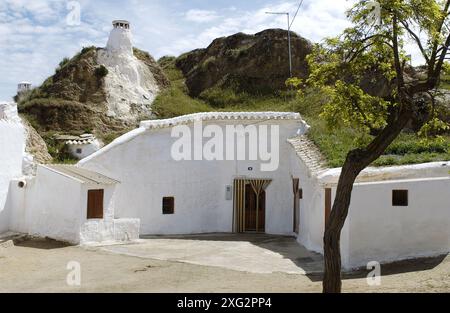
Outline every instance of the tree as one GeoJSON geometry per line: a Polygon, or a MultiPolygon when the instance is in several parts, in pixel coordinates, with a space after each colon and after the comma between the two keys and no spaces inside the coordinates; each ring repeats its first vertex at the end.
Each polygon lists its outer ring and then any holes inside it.
{"type": "Polygon", "coordinates": [[[369,143],[361,146],[349,152],[343,165],[331,214],[325,229],[324,240],[324,254],[325,264],[323,284],[323,291],[327,293],[341,292],[341,270],[340,235],[348,214],[353,185],[359,173],[381,156],[387,148],[410,123],[414,119],[422,132],[428,132],[431,127],[448,128],[448,124],[439,119],[437,97],[441,74],[445,71],[450,42],[450,33],[448,25],[450,1],[428,0],[380,0],[374,5],[374,1],[358,1],[347,14],[353,25],[344,31],[340,37],[328,39],[321,45],[317,45],[309,58],[311,74],[306,83],[328,94],[330,100],[324,107],[322,115],[332,126],[342,124],[357,128],[370,138],[369,143]],[[422,55],[425,65],[418,70],[409,65],[410,58],[404,48],[406,42],[414,44],[422,55]],[[367,18],[378,14],[375,19],[367,18]]]}

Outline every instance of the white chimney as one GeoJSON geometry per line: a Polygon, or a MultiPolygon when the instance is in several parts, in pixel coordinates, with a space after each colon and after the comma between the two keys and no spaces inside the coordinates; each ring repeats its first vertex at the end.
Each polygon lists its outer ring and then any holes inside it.
{"type": "Polygon", "coordinates": [[[106,49],[109,53],[124,54],[133,55],[132,36],[130,28],[130,23],[125,20],[116,20],[112,22],[113,26],[113,29],[110,34],[106,49]]]}

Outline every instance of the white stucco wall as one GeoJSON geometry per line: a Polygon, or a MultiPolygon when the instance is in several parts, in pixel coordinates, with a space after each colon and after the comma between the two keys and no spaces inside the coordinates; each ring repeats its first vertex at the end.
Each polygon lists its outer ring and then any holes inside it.
{"type": "Polygon", "coordinates": [[[81,221],[81,214],[80,210],[82,206],[81,202],[83,189],[80,183],[63,175],[58,174],[42,166],[38,166],[36,178],[31,181],[28,185],[25,192],[25,213],[30,217],[28,221],[28,232],[32,235],[41,236],[76,244],[79,242],[79,237],[81,221]]]}
{"type": "Polygon", "coordinates": [[[8,204],[9,200],[8,198],[10,182],[13,178],[22,176],[22,161],[25,150],[25,131],[23,126],[17,116],[15,105],[11,104],[4,104],[3,108],[5,112],[4,119],[0,119],[0,203],[0,233],[9,230],[10,208],[8,204]]]}
{"type": "MultiPolygon", "coordinates": [[[[312,175],[304,163],[300,161],[293,147],[291,147],[290,157],[292,177],[301,179],[300,180],[299,188],[303,189],[303,199],[301,199],[299,203],[300,209],[300,218],[299,233],[296,240],[310,250],[321,253],[323,252],[323,234],[325,226],[324,203],[325,205],[324,188],[320,186],[315,176],[312,175]]],[[[292,191],[291,199],[292,207],[294,199],[292,191]]]]}
{"type": "Polygon", "coordinates": [[[114,240],[114,186],[95,186],[83,185],[82,187],[80,203],[80,222],[81,226],[79,231],[80,233],[80,237],[79,244],[86,244],[92,242],[101,242],[114,240]],[[98,189],[104,189],[104,212],[103,219],[87,219],[88,190],[95,190],[98,189]]]}
{"type": "Polygon", "coordinates": [[[105,88],[107,97],[108,115],[118,118],[128,120],[135,120],[139,114],[148,115],[151,111],[151,105],[159,92],[159,88],[156,80],[150,68],[143,62],[134,56],[132,44],[132,33],[130,29],[119,28],[115,28],[111,31],[106,48],[103,50],[98,50],[98,63],[104,66],[108,69],[108,74],[105,78],[105,88]]]}
{"type": "Polygon", "coordinates": [[[32,221],[31,211],[26,209],[26,205],[27,195],[29,195],[29,190],[33,188],[34,182],[34,178],[30,177],[26,178],[13,179],[10,183],[10,186],[8,198],[8,206],[11,210],[10,219],[10,230],[21,233],[28,233],[30,229],[29,225],[32,221]],[[22,188],[18,185],[21,183],[26,185],[22,188]]]}
{"type": "MultiPolygon", "coordinates": [[[[425,256],[433,256],[450,252],[450,194],[449,161],[423,164],[378,168],[368,168],[359,176],[352,193],[352,199],[348,217],[341,234],[341,246],[342,266],[347,269],[366,266],[369,261],[377,261],[382,263],[425,256]],[[405,189],[409,190],[409,207],[392,207],[392,190],[405,189]]],[[[336,194],[336,185],[341,169],[324,170],[313,176],[303,162],[293,153],[291,158],[292,175],[300,179],[300,186],[303,190],[303,198],[300,202],[300,232],[296,240],[309,249],[323,254],[323,236],[325,228],[325,188],[332,188],[332,204],[336,194]]]]}
{"type": "Polygon", "coordinates": [[[107,45],[107,50],[112,53],[117,54],[124,54],[131,55],[133,54],[132,39],[132,34],[130,29],[118,28],[113,28],[110,33],[107,45]]]}
{"type": "Polygon", "coordinates": [[[27,179],[25,187],[21,188],[17,185],[20,180],[11,181],[10,203],[11,211],[11,231],[26,233],[37,236],[46,237],[67,242],[74,244],[114,240],[114,186],[104,186],[84,184],[78,181],[49,169],[44,166],[38,166],[36,177],[27,179]],[[104,219],[87,219],[87,194],[89,189],[104,189],[104,219]]]}
{"type": "Polygon", "coordinates": [[[95,141],[89,144],[81,145],[68,145],[67,147],[71,155],[76,158],[80,160],[87,157],[91,155],[100,149],[100,143],[97,139],[95,141]],[[77,149],[81,149],[81,153],[77,153],[77,149]]]}
{"type": "Polygon", "coordinates": [[[8,205],[11,209],[10,220],[10,230],[42,237],[46,237],[74,244],[88,245],[103,242],[124,242],[139,239],[140,220],[136,219],[114,219],[114,204],[115,185],[105,185],[87,184],[49,169],[44,166],[38,166],[37,176],[11,180],[8,201],[8,205]],[[104,214],[103,219],[87,219],[88,190],[104,189],[104,214]],[[18,183],[25,183],[24,187],[20,187],[18,183]]]}
{"type": "Polygon", "coordinates": [[[368,183],[360,183],[355,185],[348,217],[348,248],[347,255],[344,259],[343,265],[347,268],[366,266],[368,262],[373,261],[384,263],[396,260],[443,254],[450,252],[450,177],[419,179],[368,183]],[[408,207],[392,206],[392,190],[409,190],[409,203],[408,207]]]}
{"type": "Polygon", "coordinates": [[[132,134],[140,134],[128,141],[120,138],[110,147],[104,148],[106,152],[100,153],[80,162],[81,166],[120,180],[121,184],[117,187],[116,202],[116,218],[141,218],[141,234],[179,234],[221,232],[232,232],[233,218],[233,200],[226,200],[226,185],[233,185],[233,179],[239,177],[273,179],[267,190],[266,209],[266,232],[274,234],[292,234],[292,185],[289,154],[292,150],[286,139],[295,136],[301,125],[298,120],[256,121],[229,120],[225,121],[202,122],[205,128],[209,123],[222,126],[237,124],[273,124],[280,125],[280,166],[276,172],[260,172],[260,161],[175,161],[171,156],[171,147],[175,140],[171,136],[171,127],[147,130],[141,128],[132,134]],[[175,215],[162,215],[162,197],[175,196],[175,215]]]}

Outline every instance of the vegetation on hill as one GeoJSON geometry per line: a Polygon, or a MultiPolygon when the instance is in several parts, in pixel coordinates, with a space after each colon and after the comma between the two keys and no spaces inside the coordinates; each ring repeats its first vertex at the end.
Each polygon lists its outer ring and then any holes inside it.
{"type": "MultiPolygon", "coordinates": [[[[253,35],[239,33],[226,37],[217,38],[205,49],[199,49],[183,54],[176,60],[176,64],[186,78],[186,85],[191,96],[197,97],[209,89],[226,89],[231,88],[239,92],[243,92],[255,95],[269,95],[275,93],[279,90],[286,90],[285,80],[289,72],[289,60],[287,52],[287,31],[280,29],[268,29],[253,35]]],[[[306,57],[312,50],[312,44],[307,40],[292,32],[291,40],[293,69],[293,75],[303,78],[308,77],[308,68],[306,57]]]]}
{"type": "MultiPolygon", "coordinates": [[[[180,69],[176,68],[176,57],[163,57],[158,62],[164,70],[171,81],[171,87],[159,95],[153,105],[154,114],[159,118],[169,118],[192,113],[214,111],[290,111],[299,112],[306,121],[312,126],[309,136],[320,149],[328,161],[328,165],[332,167],[342,166],[348,151],[369,141],[370,137],[361,140],[361,133],[354,129],[343,126],[333,130],[329,129],[325,121],[319,116],[327,99],[324,95],[312,89],[306,90],[300,95],[293,91],[282,91],[269,95],[259,96],[228,88],[223,89],[217,87],[209,89],[196,97],[191,97],[185,84],[185,79],[180,69]]],[[[382,157],[372,165],[377,166],[397,165],[450,160],[450,134],[440,134],[441,136],[433,138],[422,138],[412,133],[405,132],[393,143],[382,157]]]]}
{"type": "MultiPolygon", "coordinates": [[[[313,89],[304,90],[300,96],[291,86],[278,87],[287,75],[287,69],[278,63],[287,64],[284,33],[273,29],[253,36],[240,34],[215,40],[207,49],[194,50],[179,57],[163,57],[157,62],[145,51],[134,48],[134,55],[150,68],[162,90],[151,107],[156,118],[169,118],[192,113],[214,111],[298,111],[312,127],[309,136],[317,145],[328,160],[330,166],[334,167],[341,166],[348,151],[356,146],[364,143],[358,131],[344,126],[332,131],[327,126],[323,119],[319,117],[326,99],[324,95],[313,89]],[[243,83],[253,81],[248,75],[258,77],[257,81],[270,85],[267,92],[259,92],[254,88],[243,83]],[[201,86],[195,87],[202,75],[212,80],[212,84],[201,81],[201,86]],[[250,58],[256,58],[264,66],[245,61],[250,58]],[[192,96],[194,88],[197,94],[192,96]]],[[[108,70],[96,62],[97,51],[101,48],[86,47],[71,59],[66,58],[61,61],[53,76],[49,77],[42,85],[26,94],[16,97],[20,112],[46,141],[50,153],[56,162],[73,162],[61,146],[53,137],[56,133],[69,133],[73,135],[79,135],[86,132],[93,133],[107,144],[122,134],[136,127],[137,123],[129,123],[109,117],[106,113],[106,97],[104,89],[104,77],[108,74],[108,70]]],[[[405,132],[374,165],[388,165],[425,162],[439,160],[450,160],[450,136],[444,133],[437,139],[426,140],[405,132]]],[[[309,71],[304,65],[305,54],[311,50],[310,43],[298,35],[294,40],[294,49],[301,58],[294,66],[294,74],[305,76],[309,71]]],[[[442,77],[442,88],[450,84],[450,78],[442,77]]]]}
{"type": "MultiPolygon", "coordinates": [[[[54,74],[50,77],[40,86],[27,93],[19,95],[15,97],[20,113],[37,131],[47,144],[49,152],[56,162],[75,162],[63,148],[63,145],[52,138],[56,134],[80,135],[84,133],[93,133],[106,144],[126,132],[131,130],[137,126],[138,122],[134,121],[127,121],[108,116],[107,111],[107,98],[104,79],[108,74],[108,70],[105,66],[98,64],[97,59],[98,51],[102,49],[93,46],[84,48],[72,58],[64,58],[59,64],[54,74]]],[[[156,62],[147,52],[134,48],[134,55],[149,67],[161,89],[168,87],[170,83],[163,71],[156,62]]]]}

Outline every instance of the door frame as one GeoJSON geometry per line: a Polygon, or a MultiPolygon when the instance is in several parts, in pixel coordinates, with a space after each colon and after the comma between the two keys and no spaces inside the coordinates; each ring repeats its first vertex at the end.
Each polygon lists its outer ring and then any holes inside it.
{"type": "Polygon", "coordinates": [[[293,207],[293,232],[298,235],[300,232],[300,207],[301,203],[300,198],[301,200],[300,178],[294,178],[292,179],[293,185],[293,196],[294,200],[293,207]]]}
{"type": "MultiPolygon", "coordinates": [[[[252,188],[256,185],[260,187],[259,189],[255,187],[255,189],[264,190],[265,197],[264,200],[264,228],[263,232],[265,232],[266,226],[267,188],[273,180],[271,179],[245,178],[234,178],[233,199],[233,233],[243,233],[247,232],[245,223],[246,223],[245,215],[246,199],[246,191],[247,185],[253,183],[252,188]]],[[[260,232],[258,227],[258,232],[260,232]]]]}

